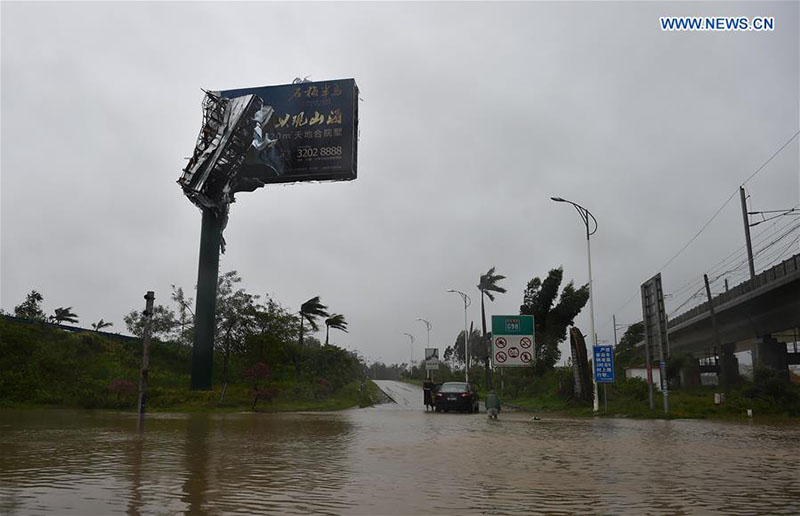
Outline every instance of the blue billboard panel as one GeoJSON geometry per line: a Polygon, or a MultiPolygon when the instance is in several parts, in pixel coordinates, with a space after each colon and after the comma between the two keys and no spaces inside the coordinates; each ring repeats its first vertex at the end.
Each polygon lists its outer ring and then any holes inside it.
{"type": "Polygon", "coordinates": [[[609,345],[593,346],[593,362],[595,374],[596,383],[614,383],[613,347],[609,345]]]}

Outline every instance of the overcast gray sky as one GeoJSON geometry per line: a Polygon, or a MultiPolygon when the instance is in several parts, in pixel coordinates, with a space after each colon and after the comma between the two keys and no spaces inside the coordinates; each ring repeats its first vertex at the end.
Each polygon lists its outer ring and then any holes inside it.
{"type": "MultiPolygon", "coordinates": [[[[612,315],[622,324],[641,320],[640,283],[661,270],[671,312],[700,287],[703,272],[735,284],[745,278],[739,254],[719,263],[745,244],[738,193],[685,251],[662,269],[754,171],[799,130],[799,2],[751,3],[166,3],[2,3],[0,305],[10,312],[32,288],[44,293],[46,310],[71,305],[85,327],[103,317],[124,333],[123,314],[143,307],[143,293],[154,289],[157,303],[167,303],[172,283],[192,291],[196,281],[201,213],[185,198],[176,182],[193,148],[201,123],[202,88],[215,90],[288,83],[298,76],[318,80],[354,77],[361,91],[358,178],[354,182],[273,186],[240,195],[232,207],[221,271],[238,270],[248,291],[270,295],[292,311],[314,294],[349,320],[350,334],[334,332],[332,341],[372,359],[398,363],[409,359],[408,331],[416,335],[415,359],[421,358],[426,334],[418,316],[432,321],[431,344],[442,349],[453,342],[464,321],[461,300],[447,288],[465,290],[475,299],[468,316],[479,325],[478,278],[492,266],[508,277],[489,314],[517,314],[527,280],[560,265],[578,285],[588,281],[583,224],[574,209],[548,199],[558,195],[588,207],[600,223],[591,241],[598,339],[613,342],[612,315]],[[670,32],[660,30],[659,16],[774,16],[772,32],[670,32]]],[[[753,211],[792,208],[800,203],[797,137],[747,184],[753,211]]],[[[788,231],[788,236],[759,254],[761,267],[797,252],[798,216],[754,227],[756,250],[788,231]]],[[[589,334],[588,307],[575,322],[589,334]]]]}

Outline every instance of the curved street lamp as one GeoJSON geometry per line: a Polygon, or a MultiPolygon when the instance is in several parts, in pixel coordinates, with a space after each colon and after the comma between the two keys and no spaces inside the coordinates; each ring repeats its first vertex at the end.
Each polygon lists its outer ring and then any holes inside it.
{"type": "MultiPolygon", "coordinates": [[[[588,266],[589,288],[590,320],[590,339],[593,346],[597,344],[596,339],[594,319],[593,302],[592,274],[591,263],[590,236],[594,234],[598,228],[598,223],[594,216],[585,208],[571,201],[566,200],[560,197],[551,197],[551,200],[558,202],[565,202],[573,205],[578,212],[586,228],[588,266]],[[590,231],[590,218],[594,225],[594,229],[590,231]]],[[[594,366],[592,369],[593,391],[593,412],[599,412],[599,404],[597,384],[595,375],[594,366]]]]}
{"type": "Polygon", "coordinates": [[[429,349],[430,345],[430,333],[432,326],[430,322],[426,320],[421,318],[417,318],[416,320],[424,323],[426,327],[427,331],[427,346],[429,349]]]}
{"type": "Polygon", "coordinates": [[[460,295],[464,303],[464,327],[465,341],[464,345],[465,355],[465,382],[469,384],[468,373],[469,364],[468,343],[469,337],[468,333],[467,324],[467,307],[471,305],[471,300],[469,296],[465,293],[454,289],[448,289],[447,292],[456,293],[460,295]]]}
{"type": "Polygon", "coordinates": [[[414,365],[413,358],[413,346],[415,339],[413,335],[409,333],[405,332],[404,331],[404,335],[408,336],[410,339],[411,350],[410,363],[410,367],[409,365],[410,371],[414,372],[413,371],[413,363],[414,365]]]}

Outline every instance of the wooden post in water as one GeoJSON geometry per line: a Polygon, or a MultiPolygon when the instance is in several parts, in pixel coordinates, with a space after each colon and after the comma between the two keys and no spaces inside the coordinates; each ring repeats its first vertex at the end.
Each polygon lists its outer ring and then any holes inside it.
{"type": "Polygon", "coordinates": [[[144,417],[146,402],[146,393],[149,365],[149,347],[152,329],[152,324],[154,295],[154,291],[148,291],[144,297],[146,301],[146,307],[144,312],[145,320],[142,341],[142,362],[139,389],[138,411],[140,421],[144,417]]]}

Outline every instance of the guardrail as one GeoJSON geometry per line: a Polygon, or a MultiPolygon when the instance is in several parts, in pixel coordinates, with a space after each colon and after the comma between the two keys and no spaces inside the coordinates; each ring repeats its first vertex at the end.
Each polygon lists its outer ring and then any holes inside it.
{"type": "MultiPolygon", "coordinates": [[[[792,275],[800,274],[800,254],[796,254],[781,263],[761,272],[753,278],[745,281],[727,291],[712,298],[713,305],[715,308],[733,300],[738,297],[759,289],[771,283],[773,283],[787,276],[792,275]]],[[[669,327],[673,327],[704,313],[709,311],[709,303],[707,301],[669,320],[669,327]]]]}
{"type": "Polygon", "coordinates": [[[0,317],[12,322],[34,325],[74,332],[89,332],[98,334],[105,337],[127,341],[140,341],[142,338],[103,331],[98,331],[93,329],[74,326],[69,326],[41,320],[34,320],[17,317],[9,314],[0,314],[0,317]]]}

